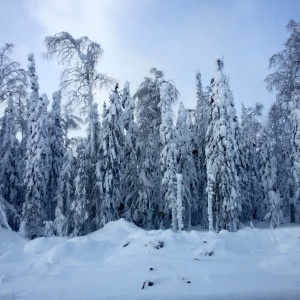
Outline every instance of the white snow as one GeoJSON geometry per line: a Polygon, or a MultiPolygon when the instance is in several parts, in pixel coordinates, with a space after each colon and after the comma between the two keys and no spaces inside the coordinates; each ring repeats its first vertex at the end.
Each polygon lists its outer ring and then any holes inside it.
{"type": "Polygon", "coordinates": [[[190,232],[175,233],[170,230],[145,231],[123,220],[108,223],[104,228],[86,236],[73,238],[43,237],[30,241],[23,238],[14,232],[0,228],[0,299],[154,299],[250,299],[300,299],[300,226],[281,227],[275,230],[267,228],[262,229],[246,227],[233,234],[224,230],[218,233],[194,230],[190,232]],[[149,281],[153,282],[154,286],[148,286],[149,281]]]}

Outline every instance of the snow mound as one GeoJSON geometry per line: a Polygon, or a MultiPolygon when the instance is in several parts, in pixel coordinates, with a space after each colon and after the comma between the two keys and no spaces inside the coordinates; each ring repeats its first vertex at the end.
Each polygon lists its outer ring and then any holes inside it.
{"type": "Polygon", "coordinates": [[[96,264],[101,262],[108,256],[109,252],[113,247],[107,243],[99,241],[96,241],[88,237],[80,237],[67,240],[60,244],[56,245],[46,253],[42,258],[43,261],[50,263],[59,263],[69,265],[91,265],[96,264]]]}
{"type": "Polygon", "coordinates": [[[40,238],[30,241],[20,237],[17,233],[0,228],[0,299],[153,299],[255,299],[300,299],[300,227],[296,226],[277,229],[257,229],[245,228],[233,234],[224,230],[219,233],[198,231],[175,233],[170,230],[143,230],[123,219],[109,223],[101,229],[86,236],[73,238],[40,238]]]}

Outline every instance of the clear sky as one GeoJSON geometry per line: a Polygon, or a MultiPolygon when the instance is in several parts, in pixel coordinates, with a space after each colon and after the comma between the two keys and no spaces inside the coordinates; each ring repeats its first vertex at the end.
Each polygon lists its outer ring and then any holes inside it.
{"type": "MultiPolygon", "coordinates": [[[[119,80],[121,87],[127,79],[131,84],[131,91],[133,95],[140,83],[153,66],[165,72],[166,79],[172,79],[181,94],[180,99],[187,108],[194,108],[196,103],[195,90],[195,74],[197,70],[201,71],[204,86],[208,85],[215,72],[215,58],[224,54],[225,64],[225,72],[230,78],[230,84],[238,112],[242,101],[248,107],[259,101],[269,108],[275,97],[266,90],[264,79],[269,73],[268,62],[272,54],[279,52],[288,36],[286,25],[291,18],[300,22],[300,0],[294,0],[0,0],[0,45],[9,42],[15,45],[13,58],[21,63],[23,67],[27,68],[27,54],[31,52],[35,53],[41,93],[46,92],[50,99],[53,91],[58,90],[60,67],[54,62],[48,62],[42,59],[40,54],[45,51],[43,43],[45,37],[65,30],[77,38],[84,35],[101,45],[104,50],[104,56],[97,69],[119,80]]],[[[108,98],[109,91],[103,91],[99,103],[108,98]]]]}

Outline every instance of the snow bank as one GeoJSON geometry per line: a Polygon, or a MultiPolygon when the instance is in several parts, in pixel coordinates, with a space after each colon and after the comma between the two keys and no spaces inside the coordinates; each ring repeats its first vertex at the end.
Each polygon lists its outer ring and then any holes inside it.
{"type": "Polygon", "coordinates": [[[103,228],[87,236],[72,238],[40,238],[30,241],[24,239],[14,232],[0,228],[0,299],[155,299],[300,299],[300,227],[286,227],[274,230],[268,229],[245,228],[235,233],[231,233],[224,230],[217,234],[213,232],[201,232],[194,230],[190,232],[175,233],[170,230],[161,230],[145,231],[122,219],[108,224],[103,228]]]}

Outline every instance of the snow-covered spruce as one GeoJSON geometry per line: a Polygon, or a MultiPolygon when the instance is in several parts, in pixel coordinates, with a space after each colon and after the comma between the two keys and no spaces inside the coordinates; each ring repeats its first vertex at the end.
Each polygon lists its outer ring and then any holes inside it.
{"type": "Polygon", "coordinates": [[[147,227],[157,228],[162,225],[164,217],[165,217],[164,208],[161,197],[161,187],[160,152],[161,149],[160,138],[161,110],[159,106],[160,100],[160,86],[164,76],[163,72],[154,68],[149,71],[154,77],[146,77],[139,87],[134,96],[137,100],[136,111],[137,121],[139,128],[140,151],[139,164],[141,168],[139,176],[140,184],[140,188],[138,201],[141,211],[137,212],[138,224],[147,224],[147,227]]]}
{"type": "Polygon", "coordinates": [[[139,199],[140,181],[138,180],[140,167],[139,169],[138,160],[140,152],[138,140],[139,138],[139,130],[134,118],[135,101],[130,95],[129,82],[125,82],[122,94],[122,104],[124,111],[124,127],[126,131],[124,149],[123,173],[122,188],[122,193],[124,205],[124,218],[129,221],[134,222],[140,226],[147,228],[148,224],[143,220],[143,216],[147,210],[145,207],[140,206],[139,199]]]}
{"type": "Polygon", "coordinates": [[[292,111],[295,107],[293,97],[299,93],[300,51],[300,33],[299,29],[300,23],[291,19],[287,25],[288,30],[292,33],[284,44],[284,49],[270,58],[269,67],[276,70],[266,77],[267,86],[270,91],[275,90],[277,91],[275,102],[272,104],[269,115],[273,148],[273,152],[277,161],[279,181],[278,187],[283,200],[282,205],[284,216],[289,218],[291,222],[300,222],[299,201],[296,196],[298,187],[293,174],[294,166],[293,161],[295,153],[293,142],[295,133],[294,113],[292,111]]]}
{"type": "Polygon", "coordinates": [[[264,217],[265,220],[270,220],[270,226],[273,228],[279,227],[281,223],[282,215],[280,204],[280,195],[277,186],[277,171],[276,160],[271,150],[271,145],[268,131],[268,127],[263,127],[261,132],[262,140],[263,141],[261,146],[260,153],[261,177],[261,181],[263,189],[263,199],[260,210],[265,216],[264,217]]]}
{"type": "MultiPolygon", "coordinates": [[[[182,214],[182,218],[185,229],[190,230],[192,223],[192,217],[199,214],[200,207],[204,206],[202,202],[204,199],[198,196],[199,192],[198,178],[194,158],[192,152],[192,131],[191,133],[192,125],[188,115],[188,113],[181,102],[179,107],[176,128],[176,145],[177,153],[176,151],[177,186],[177,201],[182,202],[177,204],[177,208],[183,205],[184,209],[182,214]],[[180,194],[178,190],[179,186],[181,190],[180,194]],[[182,199],[178,199],[179,196],[182,199]],[[180,184],[178,181],[179,178],[180,184]]],[[[197,220],[202,218],[200,216],[197,220]]]]}
{"type": "MultiPolygon", "coordinates": [[[[79,143],[77,148],[78,158],[77,171],[74,183],[75,187],[74,199],[70,204],[68,216],[67,221],[67,231],[68,235],[73,236],[79,236],[84,235],[88,233],[87,229],[89,224],[87,221],[89,216],[88,214],[89,200],[87,197],[87,187],[88,183],[87,170],[88,161],[85,144],[85,140],[82,139],[79,143]]],[[[72,189],[72,186],[66,187],[72,189]]],[[[72,194],[72,190],[68,191],[72,194]]],[[[69,157],[70,160],[73,157],[69,157]]]]}
{"type": "Polygon", "coordinates": [[[122,163],[124,159],[124,142],[125,138],[124,134],[123,115],[120,96],[116,88],[110,96],[110,104],[104,116],[102,130],[102,143],[100,149],[101,160],[98,164],[98,172],[99,180],[98,178],[101,194],[101,201],[99,215],[99,225],[102,226],[108,222],[119,219],[123,212],[124,207],[123,198],[121,192],[122,168],[122,163]]]}
{"type": "MultiPolygon", "coordinates": [[[[177,202],[176,181],[176,158],[177,154],[175,129],[173,123],[173,119],[172,104],[176,95],[175,91],[169,82],[163,82],[160,89],[160,96],[161,100],[160,105],[162,120],[160,127],[160,133],[162,149],[160,156],[160,161],[162,176],[162,198],[165,208],[165,214],[169,214],[169,209],[171,209],[171,218],[172,222],[171,226],[175,232],[178,228],[180,232],[183,228],[182,210],[183,210],[181,197],[181,193],[179,194],[179,198],[177,202]]],[[[170,224],[164,224],[164,226],[168,225],[170,224]]]]}
{"type": "Polygon", "coordinates": [[[51,212],[50,219],[53,220],[55,216],[54,215],[56,204],[55,198],[58,190],[58,183],[62,165],[63,161],[64,152],[65,152],[63,141],[63,134],[61,116],[61,91],[53,92],[52,108],[49,114],[49,132],[50,140],[49,138],[50,150],[50,162],[48,194],[48,200],[50,204],[51,208],[50,207],[51,212]]]}
{"type": "Polygon", "coordinates": [[[295,219],[293,220],[300,224],[300,108],[299,110],[300,104],[300,92],[294,92],[292,96],[292,102],[291,104],[293,120],[293,133],[292,146],[293,166],[292,170],[293,170],[294,183],[295,185],[294,198],[291,204],[291,213],[295,219]]]}
{"type": "Polygon", "coordinates": [[[235,131],[238,125],[236,119],[232,94],[229,88],[228,79],[223,73],[224,63],[222,58],[217,58],[216,63],[217,68],[216,74],[212,82],[209,103],[211,106],[211,121],[206,135],[207,143],[205,151],[207,159],[207,175],[208,209],[209,229],[219,231],[222,229],[226,229],[230,231],[236,231],[239,226],[239,220],[241,212],[240,188],[236,162],[238,159],[238,150],[235,131]]]}
{"type": "Polygon", "coordinates": [[[261,125],[259,120],[262,115],[262,105],[258,103],[254,107],[246,108],[242,103],[241,124],[241,142],[240,146],[241,150],[241,160],[243,169],[240,176],[241,185],[242,207],[241,221],[246,222],[250,221],[253,219],[262,219],[264,215],[262,216],[260,208],[261,199],[263,198],[263,194],[260,177],[259,162],[259,157],[257,149],[259,149],[261,145],[261,139],[260,135],[261,125]]]}
{"type": "MultiPolygon", "coordinates": [[[[15,110],[14,109],[13,99],[12,96],[8,100],[8,105],[5,111],[1,126],[3,138],[2,143],[0,146],[0,192],[2,212],[1,215],[3,215],[2,219],[5,219],[9,225],[13,230],[18,230],[20,223],[20,216],[22,207],[23,195],[23,187],[21,167],[22,160],[20,148],[20,144],[16,136],[15,110]]],[[[3,221],[2,224],[7,223],[3,221]]]]}
{"type": "Polygon", "coordinates": [[[49,102],[45,94],[39,97],[38,88],[38,79],[35,72],[35,62],[33,54],[28,55],[29,63],[29,73],[32,91],[30,97],[29,126],[26,156],[26,167],[24,183],[26,189],[25,202],[23,206],[21,230],[25,236],[31,239],[41,236],[43,236],[43,222],[50,219],[49,203],[47,203],[47,190],[49,181],[49,155],[50,151],[49,144],[49,140],[47,106],[49,102]]]}
{"type": "Polygon", "coordinates": [[[25,176],[24,182],[26,190],[25,201],[23,205],[22,220],[21,230],[26,237],[31,238],[42,236],[44,234],[43,229],[43,221],[48,219],[47,213],[49,213],[47,199],[47,190],[49,166],[49,140],[47,118],[47,109],[48,101],[46,96],[39,97],[38,88],[38,78],[35,72],[35,62],[33,54],[28,55],[29,63],[28,67],[32,91],[30,97],[28,128],[28,137],[27,142],[25,176]]]}
{"type": "MultiPolygon", "coordinates": [[[[194,112],[194,123],[190,130],[191,132],[192,152],[195,163],[197,174],[197,191],[198,195],[195,197],[199,200],[197,204],[198,208],[196,213],[193,216],[195,224],[201,224],[205,229],[208,225],[207,218],[207,194],[206,187],[207,183],[206,160],[205,152],[206,140],[206,134],[209,122],[210,114],[209,116],[208,96],[208,92],[203,91],[201,75],[199,71],[196,74],[196,96],[197,100],[196,104],[196,108],[194,112]]],[[[191,121],[189,125],[192,125],[191,121]]]]}
{"type": "Polygon", "coordinates": [[[66,236],[68,232],[68,221],[71,222],[72,215],[71,209],[71,205],[75,198],[75,182],[74,180],[76,175],[75,171],[76,167],[76,162],[71,149],[68,149],[65,154],[63,158],[63,163],[60,174],[58,182],[58,189],[57,193],[56,200],[57,205],[55,211],[54,230],[54,234],[60,236],[66,236]]]}
{"type": "Polygon", "coordinates": [[[101,153],[100,149],[102,141],[100,120],[98,112],[98,105],[94,102],[92,110],[88,117],[92,119],[88,121],[87,136],[87,143],[86,148],[87,162],[86,167],[87,179],[86,196],[89,200],[89,204],[88,211],[89,216],[88,227],[89,227],[88,232],[93,231],[99,228],[99,215],[100,197],[101,199],[100,190],[97,181],[97,170],[96,166],[98,161],[101,160],[101,153]]]}

